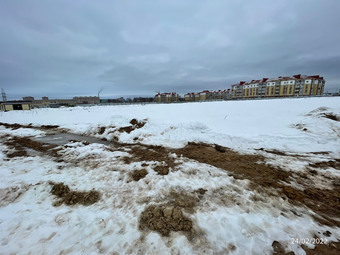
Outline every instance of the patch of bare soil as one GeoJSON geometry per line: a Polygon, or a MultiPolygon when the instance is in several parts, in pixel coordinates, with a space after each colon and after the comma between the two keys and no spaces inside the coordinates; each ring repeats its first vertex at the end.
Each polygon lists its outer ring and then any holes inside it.
{"type": "Polygon", "coordinates": [[[152,169],[160,175],[168,175],[169,171],[169,167],[167,166],[157,166],[152,169]]]}
{"type": "Polygon", "coordinates": [[[134,181],[138,181],[143,178],[148,174],[148,171],[145,169],[140,169],[142,170],[137,170],[133,171],[132,176],[132,177],[134,181]]]}
{"type": "Polygon", "coordinates": [[[131,126],[122,127],[117,130],[120,132],[122,132],[131,133],[133,130],[142,128],[146,123],[145,121],[141,121],[141,122],[135,119],[132,119],[130,122],[131,126]]]}
{"type": "Polygon", "coordinates": [[[0,125],[5,126],[7,128],[12,128],[10,129],[15,130],[21,128],[30,128],[33,126],[29,125],[23,125],[16,123],[13,124],[5,123],[0,122],[0,125]]]}
{"type": "Polygon", "coordinates": [[[13,202],[23,194],[29,189],[29,185],[23,184],[21,185],[11,187],[3,188],[0,189],[0,207],[6,206],[7,205],[13,202]]]}
{"type": "Polygon", "coordinates": [[[101,135],[105,132],[106,128],[107,127],[99,127],[98,134],[101,135]]]}
{"type": "Polygon", "coordinates": [[[14,130],[21,128],[33,128],[41,129],[45,130],[56,129],[60,127],[57,125],[44,125],[37,127],[35,126],[33,127],[32,124],[26,125],[15,123],[14,124],[4,123],[0,122],[0,125],[2,125],[6,127],[6,128],[10,128],[14,130]]]}
{"type": "Polygon", "coordinates": [[[47,130],[54,129],[56,129],[60,127],[57,125],[43,125],[39,127],[39,128],[47,130]]]}
{"type": "Polygon", "coordinates": [[[4,144],[10,147],[15,149],[15,152],[7,154],[8,157],[10,157],[27,156],[27,153],[24,148],[28,148],[37,151],[53,156],[57,156],[57,150],[55,149],[57,145],[50,144],[37,142],[30,139],[26,137],[19,137],[13,136],[15,137],[10,137],[12,138],[4,143],[4,144]]]}
{"type": "Polygon", "coordinates": [[[210,145],[199,143],[188,143],[188,145],[183,148],[176,150],[176,154],[195,160],[201,163],[209,164],[216,167],[224,169],[231,173],[236,179],[247,179],[251,180],[255,183],[260,185],[263,187],[271,187],[274,185],[273,180],[278,180],[288,182],[291,174],[279,168],[275,168],[264,163],[265,159],[262,155],[243,155],[224,147],[224,152],[220,152],[210,145]]]}
{"type": "Polygon", "coordinates": [[[335,169],[340,170],[340,159],[336,159],[328,161],[323,161],[311,164],[309,164],[310,167],[317,168],[327,168],[331,167],[335,169]]]}
{"type": "Polygon", "coordinates": [[[71,191],[68,185],[64,185],[63,183],[49,183],[54,186],[52,186],[51,193],[59,198],[59,200],[52,205],[57,206],[59,206],[64,203],[67,205],[71,205],[80,204],[87,206],[99,201],[100,197],[100,193],[99,192],[94,190],[83,192],[75,191],[71,191]]]}
{"type": "Polygon", "coordinates": [[[320,116],[326,118],[336,121],[340,121],[340,116],[337,115],[332,113],[321,113],[320,116]]]}
{"type": "Polygon", "coordinates": [[[170,172],[169,171],[170,168],[175,169],[173,168],[177,165],[174,161],[174,158],[173,158],[169,156],[170,150],[161,146],[146,145],[142,145],[138,144],[139,145],[133,145],[129,147],[132,150],[128,152],[133,155],[131,156],[133,157],[126,157],[123,159],[126,164],[130,164],[131,162],[148,161],[155,161],[164,162],[164,165],[154,167],[154,171],[161,175],[166,175],[170,172]]]}
{"type": "Polygon", "coordinates": [[[144,121],[139,121],[135,119],[132,119],[130,122],[130,124],[139,129],[143,127],[145,127],[143,126],[147,123],[144,121]]]}
{"type": "Polygon", "coordinates": [[[274,241],[272,244],[272,246],[274,250],[273,255],[293,255],[296,253],[292,252],[285,252],[285,250],[281,243],[277,241],[274,241]]]}
{"type": "Polygon", "coordinates": [[[296,205],[303,203],[311,209],[319,216],[314,218],[322,224],[333,226],[340,226],[340,221],[337,219],[340,214],[340,186],[335,186],[333,190],[319,189],[311,185],[306,185],[308,177],[306,174],[299,175],[295,173],[294,175],[290,172],[265,164],[265,158],[260,155],[246,155],[240,154],[227,148],[223,148],[223,153],[221,147],[217,150],[215,146],[205,144],[189,143],[186,147],[176,150],[177,155],[182,155],[188,158],[193,159],[201,163],[209,164],[213,166],[227,170],[235,179],[246,179],[250,181],[250,187],[260,192],[265,193],[270,196],[277,196],[278,192],[284,198],[288,198],[288,201],[296,205]],[[299,184],[305,185],[304,191],[298,190],[286,184],[298,178],[299,184]],[[267,188],[275,188],[276,194],[267,188]]]}
{"type": "Polygon", "coordinates": [[[168,236],[171,231],[181,231],[185,232],[190,236],[194,235],[193,225],[191,220],[184,216],[180,208],[176,206],[158,205],[151,205],[147,207],[142,213],[140,217],[139,226],[140,230],[150,229],[150,230],[159,232],[162,236],[168,236]]]}

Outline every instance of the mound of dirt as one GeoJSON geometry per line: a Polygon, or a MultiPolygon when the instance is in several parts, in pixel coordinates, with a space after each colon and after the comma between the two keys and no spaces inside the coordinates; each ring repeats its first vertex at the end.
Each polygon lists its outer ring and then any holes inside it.
{"type": "Polygon", "coordinates": [[[136,129],[132,126],[125,126],[127,127],[122,127],[118,129],[118,132],[125,132],[129,134],[134,130],[136,129]]]}
{"type": "Polygon", "coordinates": [[[51,190],[51,193],[56,196],[61,198],[62,197],[66,196],[70,191],[69,187],[67,186],[69,185],[65,185],[62,183],[56,183],[58,184],[53,184],[53,186],[51,190]]]}
{"type": "Polygon", "coordinates": [[[60,198],[55,204],[54,202],[54,206],[58,206],[64,203],[67,205],[71,205],[80,204],[87,206],[99,201],[100,197],[100,193],[98,191],[92,190],[87,192],[71,191],[68,185],[64,185],[63,183],[56,183],[58,184],[51,183],[53,186],[50,193],[60,198]]]}
{"type": "Polygon", "coordinates": [[[99,129],[98,134],[101,135],[105,132],[106,128],[107,127],[99,127],[99,129]]]}
{"type": "Polygon", "coordinates": [[[192,221],[184,216],[180,208],[175,206],[149,205],[151,206],[146,207],[142,213],[140,219],[140,224],[139,226],[141,230],[148,229],[155,231],[159,233],[164,236],[168,236],[171,231],[182,231],[186,232],[190,235],[193,235],[194,232],[192,226],[192,221]]]}
{"type": "Polygon", "coordinates": [[[130,122],[131,125],[138,129],[144,127],[144,125],[147,123],[142,121],[140,123],[138,120],[134,119],[133,118],[130,122]]]}
{"type": "Polygon", "coordinates": [[[148,173],[146,169],[140,169],[142,170],[137,170],[133,171],[132,176],[132,177],[134,181],[138,181],[146,176],[148,173]]]}
{"type": "Polygon", "coordinates": [[[127,126],[119,128],[118,131],[119,132],[124,132],[128,133],[128,134],[132,132],[133,130],[142,128],[147,123],[145,122],[139,122],[138,120],[134,119],[133,118],[130,122],[131,126],[127,126]]]}

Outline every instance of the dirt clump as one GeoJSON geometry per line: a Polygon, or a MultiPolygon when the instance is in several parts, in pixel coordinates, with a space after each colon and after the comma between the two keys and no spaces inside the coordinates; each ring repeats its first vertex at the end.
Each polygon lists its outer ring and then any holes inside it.
{"type": "Polygon", "coordinates": [[[53,184],[53,186],[51,192],[52,194],[57,196],[58,197],[63,197],[70,192],[70,190],[68,186],[69,185],[65,185],[62,183],[56,183],[58,184],[53,184]]]}
{"type": "Polygon", "coordinates": [[[191,236],[194,234],[192,221],[184,216],[180,208],[175,206],[157,205],[151,205],[147,207],[142,213],[140,217],[140,223],[139,228],[142,230],[149,229],[157,232],[164,236],[168,236],[171,231],[183,231],[191,236]]]}
{"type": "Polygon", "coordinates": [[[139,122],[138,120],[134,119],[133,118],[130,122],[130,124],[137,128],[138,129],[144,127],[144,125],[147,123],[144,121],[139,122]]]}
{"type": "Polygon", "coordinates": [[[145,122],[139,122],[138,120],[134,119],[133,118],[130,122],[131,126],[127,126],[119,128],[118,131],[119,132],[125,132],[129,134],[133,131],[133,130],[142,128],[147,123],[145,122]]]}
{"type": "Polygon", "coordinates": [[[328,161],[323,161],[311,164],[310,162],[309,166],[315,168],[327,168],[331,167],[335,169],[340,170],[340,159],[336,159],[328,161]]]}
{"type": "Polygon", "coordinates": [[[167,166],[157,166],[153,168],[154,171],[158,173],[158,175],[168,175],[169,171],[169,167],[167,166]]]}
{"type": "Polygon", "coordinates": [[[106,128],[107,127],[99,127],[98,134],[101,135],[105,132],[106,128]]]}
{"type": "Polygon", "coordinates": [[[285,252],[285,250],[281,243],[277,241],[275,241],[272,243],[273,251],[274,249],[273,255],[293,255],[296,253],[292,252],[285,252]]]}
{"type": "Polygon", "coordinates": [[[60,127],[57,125],[43,125],[39,127],[42,129],[48,130],[51,129],[56,129],[60,127]]]}
{"type": "Polygon", "coordinates": [[[133,180],[135,181],[139,181],[139,180],[144,178],[148,173],[149,172],[145,169],[140,169],[142,170],[137,170],[133,171],[132,176],[133,180]]]}
{"type": "Polygon", "coordinates": [[[134,130],[136,129],[132,126],[124,126],[126,127],[122,127],[118,129],[118,132],[125,132],[129,134],[134,130]]]}
{"type": "Polygon", "coordinates": [[[204,196],[204,195],[208,190],[201,188],[200,188],[197,190],[196,191],[199,195],[204,196]]]}
{"type": "Polygon", "coordinates": [[[59,198],[59,200],[52,205],[57,206],[58,206],[64,203],[67,205],[71,205],[80,204],[87,206],[99,201],[100,197],[100,193],[99,192],[94,190],[83,192],[75,191],[71,191],[67,184],[66,185],[62,183],[49,183],[54,186],[52,186],[51,193],[59,198]]]}

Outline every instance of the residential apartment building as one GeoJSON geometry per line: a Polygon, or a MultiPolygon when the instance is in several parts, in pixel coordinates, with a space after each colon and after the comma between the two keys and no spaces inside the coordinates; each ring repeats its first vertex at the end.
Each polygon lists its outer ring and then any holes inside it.
{"type": "Polygon", "coordinates": [[[325,82],[324,78],[318,75],[310,76],[298,74],[291,77],[283,77],[281,76],[277,78],[264,78],[261,80],[252,80],[251,82],[247,82],[241,81],[240,83],[232,85],[232,90],[231,94],[233,99],[248,98],[280,97],[308,96],[322,95],[324,90],[325,82]]]}
{"type": "Polygon", "coordinates": [[[165,103],[178,102],[179,100],[179,95],[177,93],[173,92],[171,93],[159,93],[155,95],[154,100],[156,102],[161,103],[165,103]]]}
{"type": "Polygon", "coordinates": [[[225,89],[227,90],[223,90],[213,91],[205,90],[201,92],[195,93],[193,92],[185,94],[184,98],[186,102],[187,101],[202,101],[221,100],[227,100],[232,98],[231,89],[225,89]]]}

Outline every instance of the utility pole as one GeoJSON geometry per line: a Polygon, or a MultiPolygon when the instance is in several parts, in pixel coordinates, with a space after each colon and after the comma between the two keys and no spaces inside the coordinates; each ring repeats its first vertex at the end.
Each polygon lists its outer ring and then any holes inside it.
{"type": "Polygon", "coordinates": [[[1,91],[2,97],[2,101],[5,102],[7,101],[6,94],[3,88],[2,89],[2,93],[1,91]]]}

